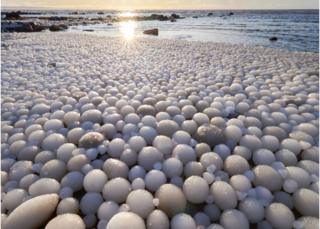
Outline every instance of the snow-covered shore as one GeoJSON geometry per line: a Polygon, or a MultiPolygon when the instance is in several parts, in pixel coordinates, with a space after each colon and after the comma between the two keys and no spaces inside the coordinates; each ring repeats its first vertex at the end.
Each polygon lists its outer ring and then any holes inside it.
{"type": "Polygon", "coordinates": [[[319,165],[318,130],[319,112],[318,77],[318,54],[224,44],[170,40],[144,39],[127,40],[77,33],[42,33],[30,34],[2,34],[1,115],[1,146],[2,222],[5,228],[36,228],[46,224],[48,228],[70,228],[75,225],[79,228],[129,228],[174,228],[248,228],[253,225],[263,228],[311,228],[318,223],[318,169],[319,165]],[[58,215],[51,219],[53,212],[58,215]]]}

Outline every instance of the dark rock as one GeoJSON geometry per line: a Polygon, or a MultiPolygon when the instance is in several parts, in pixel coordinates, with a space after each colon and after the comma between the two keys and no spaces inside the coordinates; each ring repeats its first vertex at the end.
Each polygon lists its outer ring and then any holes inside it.
{"type": "Polygon", "coordinates": [[[180,17],[180,16],[174,13],[170,15],[172,16],[171,17],[175,19],[179,19],[180,17]]]}
{"type": "Polygon", "coordinates": [[[158,36],[159,32],[158,29],[149,29],[151,30],[146,30],[142,33],[149,35],[153,35],[158,36]]]}
{"type": "Polygon", "coordinates": [[[213,13],[208,13],[207,17],[208,16],[213,16],[213,13]]]}
{"type": "Polygon", "coordinates": [[[12,12],[6,13],[5,18],[4,16],[4,20],[18,20],[22,19],[20,15],[21,13],[21,11],[15,11],[17,12],[12,12]]]}
{"type": "Polygon", "coordinates": [[[89,32],[94,32],[94,30],[92,29],[85,29],[82,31],[89,32]]]}
{"type": "Polygon", "coordinates": [[[176,22],[176,20],[177,19],[173,18],[169,21],[172,22],[176,22]]]}
{"type": "Polygon", "coordinates": [[[191,17],[197,19],[199,17],[197,16],[193,16],[191,17]]]}
{"type": "Polygon", "coordinates": [[[111,23],[107,23],[108,26],[112,26],[114,24],[111,23]]]}
{"type": "Polygon", "coordinates": [[[47,19],[47,20],[52,21],[57,21],[68,20],[68,17],[61,17],[57,16],[53,16],[48,18],[47,19]]]}
{"type": "Polygon", "coordinates": [[[47,27],[37,23],[31,22],[18,22],[14,23],[2,23],[1,26],[1,31],[4,32],[39,32],[47,28],[47,27]]]}
{"type": "Polygon", "coordinates": [[[272,42],[274,42],[278,40],[278,38],[276,37],[271,37],[268,39],[272,42]]]}
{"type": "Polygon", "coordinates": [[[51,25],[49,28],[50,31],[54,32],[58,31],[62,31],[68,29],[68,26],[62,24],[60,25],[51,25]]]}
{"type": "Polygon", "coordinates": [[[80,13],[77,11],[75,11],[70,14],[74,15],[78,15],[80,13]]]}
{"type": "Polygon", "coordinates": [[[49,62],[48,67],[56,67],[56,63],[52,62],[54,63],[50,63],[49,62]]]}
{"type": "Polygon", "coordinates": [[[231,12],[227,15],[230,16],[235,15],[233,14],[235,13],[231,12]]]}
{"type": "Polygon", "coordinates": [[[101,11],[96,13],[99,15],[103,15],[105,13],[101,11]]]}

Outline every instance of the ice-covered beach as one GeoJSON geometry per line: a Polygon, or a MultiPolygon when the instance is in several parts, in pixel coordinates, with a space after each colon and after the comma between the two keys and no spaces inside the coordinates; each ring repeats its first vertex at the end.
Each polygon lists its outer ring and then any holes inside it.
{"type": "Polygon", "coordinates": [[[151,229],[170,228],[174,229],[293,228],[317,228],[319,224],[319,146],[319,94],[318,53],[291,52],[279,49],[206,42],[139,38],[131,40],[76,33],[14,33],[2,35],[1,114],[1,180],[2,190],[1,221],[3,229],[24,228],[46,228],[151,229]]]}

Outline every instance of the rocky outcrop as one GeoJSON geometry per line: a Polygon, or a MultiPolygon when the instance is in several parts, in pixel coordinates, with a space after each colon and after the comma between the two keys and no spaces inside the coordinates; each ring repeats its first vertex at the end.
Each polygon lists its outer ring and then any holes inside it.
{"type": "Polygon", "coordinates": [[[151,35],[158,36],[159,32],[158,29],[151,29],[149,30],[145,30],[143,33],[147,35],[151,35]]]}

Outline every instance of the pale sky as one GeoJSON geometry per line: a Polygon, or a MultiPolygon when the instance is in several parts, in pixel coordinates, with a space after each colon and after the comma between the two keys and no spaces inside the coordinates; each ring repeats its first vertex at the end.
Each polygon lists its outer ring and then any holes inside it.
{"type": "Polygon", "coordinates": [[[124,9],[128,10],[139,9],[318,9],[319,5],[318,0],[1,0],[2,8],[10,7],[33,8],[45,8],[68,9],[124,9]]]}

